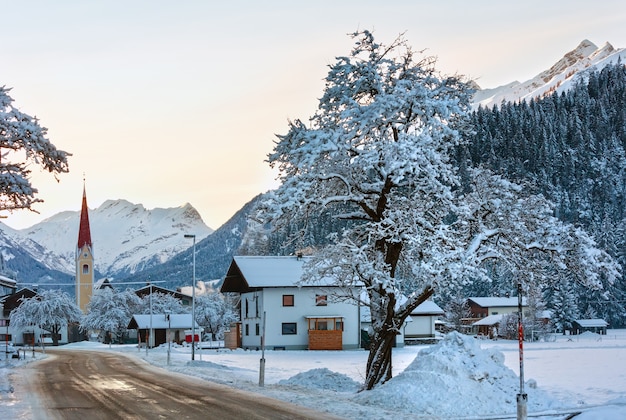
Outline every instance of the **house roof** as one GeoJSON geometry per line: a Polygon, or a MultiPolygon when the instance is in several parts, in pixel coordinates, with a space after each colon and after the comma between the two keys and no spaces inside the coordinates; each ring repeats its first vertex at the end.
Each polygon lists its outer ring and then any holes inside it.
{"type": "MultiPolygon", "coordinates": [[[[518,307],[518,297],[516,296],[514,297],[473,297],[467,298],[483,308],[498,307],[518,307]]],[[[526,298],[522,296],[522,305],[527,306],[526,298]]]]}
{"type": "Polygon", "coordinates": [[[177,291],[172,290],[168,289],[152,284],[147,284],[147,285],[134,291],[136,295],[140,297],[148,296],[152,293],[170,294],[178,299],[192,299],[192,297],[177,291]]]}
{"type": "MultiPolygon", "coordinates": [[[[298,286],[303,274],[303,265],[311,257],[279,256],[234,256],[228,270],[220,292],[237,292],[242,293],[263,288],[292,287],[298,286]]],[[[330,279],[316,283],[316,285],[331,286],[334,282],[330,279]]]]}
{"type": "Polygon", "coordinates": [[[0,276],[0,286],[16,289],[17,286],[16,281],[5,276],[1,275],[0,276]]]}
{"type": "MultiPolygon", "coordinates": [[[[170,322],[166,319],[166,315],[162,313],[158,314],[134,314],[127,327],[129,329],[165,329],[169,328],[174,329],[192,329],[192,314],[170,314],[170,322]],[[152,316],[152,323],[150,323],[150,319],[152,316]]],[[[200,328],[196,321],[195,328],[200,328]]]]}
{"type": "Polygon", "coordinates": [[[608,326],[608,324],[605,320],[601,319],[580,319],[574,321],[579,324],[582,327],[588,328],[591,327],[604,327],[608,326]]]}
{"type": "Polygon", "coordinates": [[[445,312],[433,301],[427,300],[421,304],[411,312],[411,315],[421,316],[432,315],[444,315],[445,312]]]}
{"type": "Polygon", "coordinates": [[[497,314],[499,315],[490,315],[481,319],[477,321],[472,324],[474,326],[482,326],[480,325],[491,326],[497,324],[502,320],[502,314],[497,314]]]}

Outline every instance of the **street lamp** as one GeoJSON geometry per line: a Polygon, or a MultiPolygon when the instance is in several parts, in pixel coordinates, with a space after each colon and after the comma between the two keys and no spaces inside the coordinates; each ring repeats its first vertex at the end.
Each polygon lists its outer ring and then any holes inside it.
{"type": "Polygon", "coordinates": [[[196,284],[195,276],[196,267],[195,258],[196,251],[195,253],[196,234],[185,234],[184,237],[193,239],[193,245],[192,250],[193,254],[192,261],[193,270],[192,279],[192,347],[191,360],[194,361],[195,359],[195,282],[196,284]]]}

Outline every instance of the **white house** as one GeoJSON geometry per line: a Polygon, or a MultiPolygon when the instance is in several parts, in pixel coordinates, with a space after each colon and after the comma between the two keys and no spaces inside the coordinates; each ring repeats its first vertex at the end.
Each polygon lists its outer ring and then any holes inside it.
{"type": "Polygon", "coordinates": [[[221,288],[221,292],[235,292],[241,294],[241,344],[244,349],[261,349],[261,338],[265,327],[265,347],[269,349],[351,349],[358,348],[360,339],[359,309],[357,304],[332,298],[340,291],[338,287],[332,285],[330,280],[314,286],[298,284],[301,279],[306,257],[234,256],[221,288]]]}
{"type": "Polygon", "coordinates": [[[185,331],[195,328],[196,336],[200,335],[201,329],[197,322],[192,323],[192,314],[134,314],[128,325],[128,329],[134,329],[138,331],[138,335],[141,343],[145,343],[149,339],[151,348],[169,342],[175,342],[179,343],[185,340],[185,331]]]}
{"type": "Polygon", "coordinates": [[[443,310],[434,301],[427,300],[421,304],[411,312],[410,316],[404,330],[404,335],[405,339],[427,338],[431,338],[435,337],[435,322],[437,318],[445,314],[443,310]]]}

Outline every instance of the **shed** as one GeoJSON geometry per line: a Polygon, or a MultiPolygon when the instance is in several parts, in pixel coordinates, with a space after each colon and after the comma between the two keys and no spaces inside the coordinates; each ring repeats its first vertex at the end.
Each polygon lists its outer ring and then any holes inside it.
{"type": "Polygon", "coordinates": [[[578,319],[573,322],[573,333],[577,335],[587,331],[600,334],[605,336],[608,324],[604,319],[578,319]]]}
{"type": "Polygon", "coordinates": [[[405,340],[410,339],[414,339],[431,338],[435,337],[435,322],[438,317],[445,314],[443,310],[434,301],[427,300],[414,309],[407,320],[408,321],[404,329],[404,336],[405,340]]]}
{"type": "Polygon", "coordinates": [[[498,314],[494,315],[490,315],[479,320],[473,323],[472,326],[474,330],[478,335],[487,336],[491,338],[497,337],[497,327],[498,329],[503,316],[502,314],[498,314]]]}

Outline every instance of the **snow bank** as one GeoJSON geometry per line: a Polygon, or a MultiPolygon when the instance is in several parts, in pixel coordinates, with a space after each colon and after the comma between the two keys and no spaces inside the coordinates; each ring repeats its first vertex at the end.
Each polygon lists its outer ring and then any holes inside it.
{"type": "Polygon", "coordinates": [[[330,390],[338,392],[355,392],[360,388],[360,384],[346,375],[332,371],[326,368],[317,368],[300,373],[288,379],[279,381],[278,385],[293,385],[308,388],[314,388],[324,390],[330,390]]]}
{"type": "MultiPolygon", "coordinates": [[[[454,332],[447,335],[440,343],[420,351],[412,363],[400,374],[385,384],[367,392],[362,392],[355,397],[355,401],[365,405],[381,405],[389,408],[393,407],[417,414],[441,417],[462,417],[511,413],[516,413],[516,396],[519,392],[519,377],[504,364],[504,355],[499,351],[492,349],[481,349],[477,339],[454,332]]],[[[526,382],[525,391],[528,395],[528,411],[540,411],[558,408],[558,402],[550,398],[543,392],[535,388],[536,384],[533,380],[526,382]]]]}

